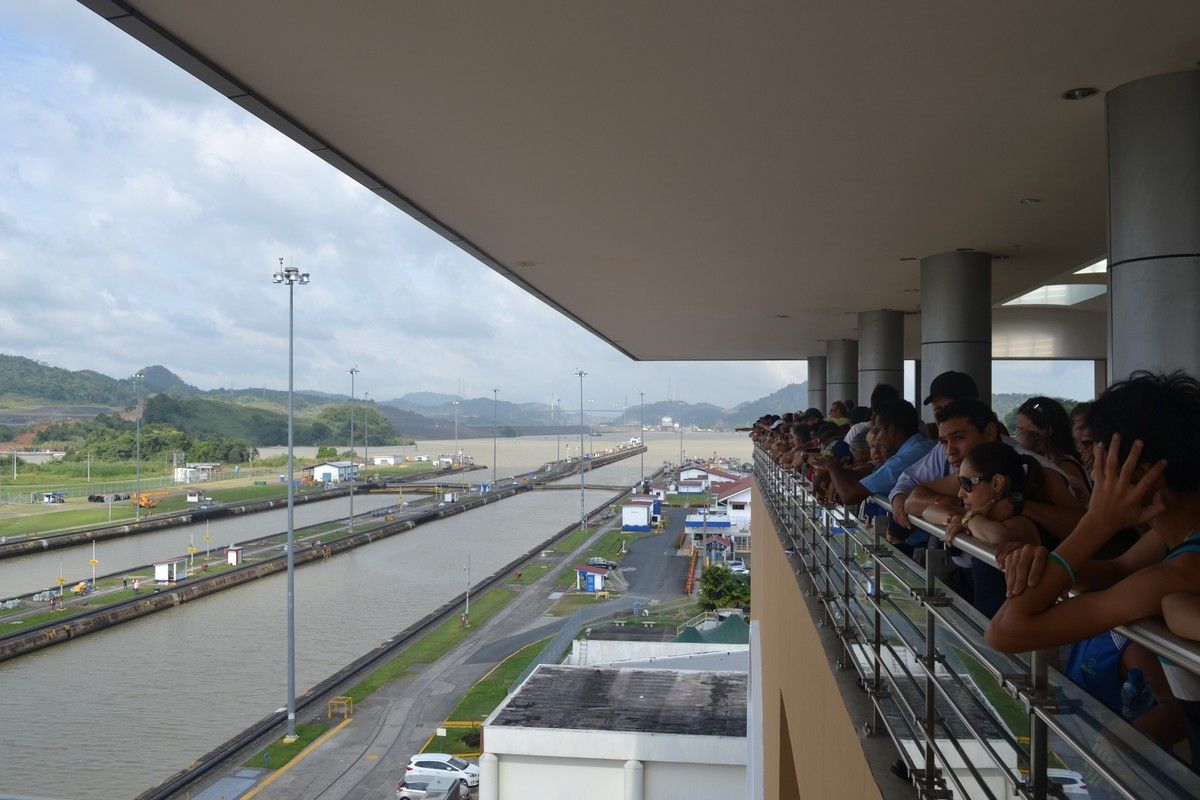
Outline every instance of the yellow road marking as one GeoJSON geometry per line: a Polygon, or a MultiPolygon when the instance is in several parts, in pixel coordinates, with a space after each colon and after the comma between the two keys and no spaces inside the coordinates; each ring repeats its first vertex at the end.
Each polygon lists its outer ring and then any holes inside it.
{"type": "Polygon", "coordinates": [[[250,800],[310,754],[318,747],[338,732],[353,720],[345,719],[333,728],[323,734],[302,750],[299,754],[286,764],[274,772],[270,776],[247,793],[241,796],[240,800],[250,800]]]}

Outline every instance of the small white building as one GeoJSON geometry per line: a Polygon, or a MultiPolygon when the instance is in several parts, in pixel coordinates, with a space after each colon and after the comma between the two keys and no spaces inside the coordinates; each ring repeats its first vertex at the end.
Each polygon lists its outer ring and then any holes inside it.
{"type": "Polygon", "coordinates": [[[188,487],[185,492],[186,503],[198,503],[202,501],[205,493],[203,489],[192,487],[188,487]]]}
{"type": "Polygon", "coordinates": [[[396,455],[373,456],[373,462],[375,466],[394,466],[403,463],[405,457],[396,455]]]}
{"type": "Polygon", "coordinates": [[[155,563],[154,568],[155,582],[165,584],[172,584],[185,579],[188,577],[187,565],[187,558],[155,563]]]}
{"type": "Polygon", "coordinates": [[[318,464],[313,466],[313,481],[320,483],[340,483],[358,477],[359,465],[353,461],[345,460],[318,464]]]}
{"type": "Polygon", "coordinates": [[[622,531],[628,531],[646,532],[652,530],[654,511],[654,500],[648,497],[631,499],[622,509],[622,531]]]}
{"type": "Polygon", "coordinates": [[[715,499],[718,506],[723,508],[730,521],[731,527],[736,531],[748,533],[751,528],[751,506],[753,478],[748,477],[734,483],[722,484],[715,489],[715,499]]]}
{"type": "Polygon", "coordinates": [[[610,570],[606,567],[586,565],[577,565],[575,569],[576,573],[576,591],[591,593],[595,592],[604,591],[610,570]]]}
{"type": "Polygon", "coordinates": [[[695,800],[699,798],[743,798],[747,791],[747,673],[730,671],[688,671],[664,669],[623,669],[542,665],[484,722],[479,800],[555,800],[565,797],[645,798],[649,800],[695,800]]]}
{"type": "Polygon", "coordinates": [[[707,482],[702,480],[678,480],[675,485],[675,491],[679,494],[702,494],[706,492],[708,488],[707,482]]]}

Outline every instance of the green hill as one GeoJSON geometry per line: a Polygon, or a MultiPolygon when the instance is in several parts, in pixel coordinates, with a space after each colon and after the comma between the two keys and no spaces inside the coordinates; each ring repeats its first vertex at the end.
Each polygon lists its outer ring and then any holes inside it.
{"type": "Polygon", "coordinates": [[[134,388],[131,379],[118,380],[91,370],[72,371],[42,363],[25,357],[0,354],[0,397],[6,405],[27,405],[31,403],[100,405],[115,408],[131,406],[134,401],[134,388]]]}

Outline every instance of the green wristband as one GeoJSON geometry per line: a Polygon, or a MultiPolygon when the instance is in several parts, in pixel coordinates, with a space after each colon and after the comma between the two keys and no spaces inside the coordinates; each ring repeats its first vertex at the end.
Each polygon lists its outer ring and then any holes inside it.
{"type": "Polygon", "coordinates": [[[1063,568],[1067,573],[1072,585],[1077,581],[1076,576],[1074,571],[1065,558],[1055,551],[1049,552],[1049,557],[1063,567],[1063,568]]]}

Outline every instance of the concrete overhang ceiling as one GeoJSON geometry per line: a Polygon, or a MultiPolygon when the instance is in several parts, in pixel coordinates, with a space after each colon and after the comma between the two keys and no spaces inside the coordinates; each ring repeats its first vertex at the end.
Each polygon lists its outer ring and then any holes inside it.
{"type": "Polygon", "coordinates": [[[636,359],[786,359],[824,352],[819,340],[853,335],[856,310],[918,307],[919,257],[961,247],[1006,256],[994,264],[994,301],[1000,302],[1104,255],[1106,248],[1106,165],[1103,92],[1134,79],[1195,67],[1200,56],[1200,4],[1194,0],[925,3],[696,2],[411,2],[80,0],[91,8],[636,359]],[[1062,93],[1078,86],[1101,90],[1089,100],[1066,101],[1062,93]]]}

